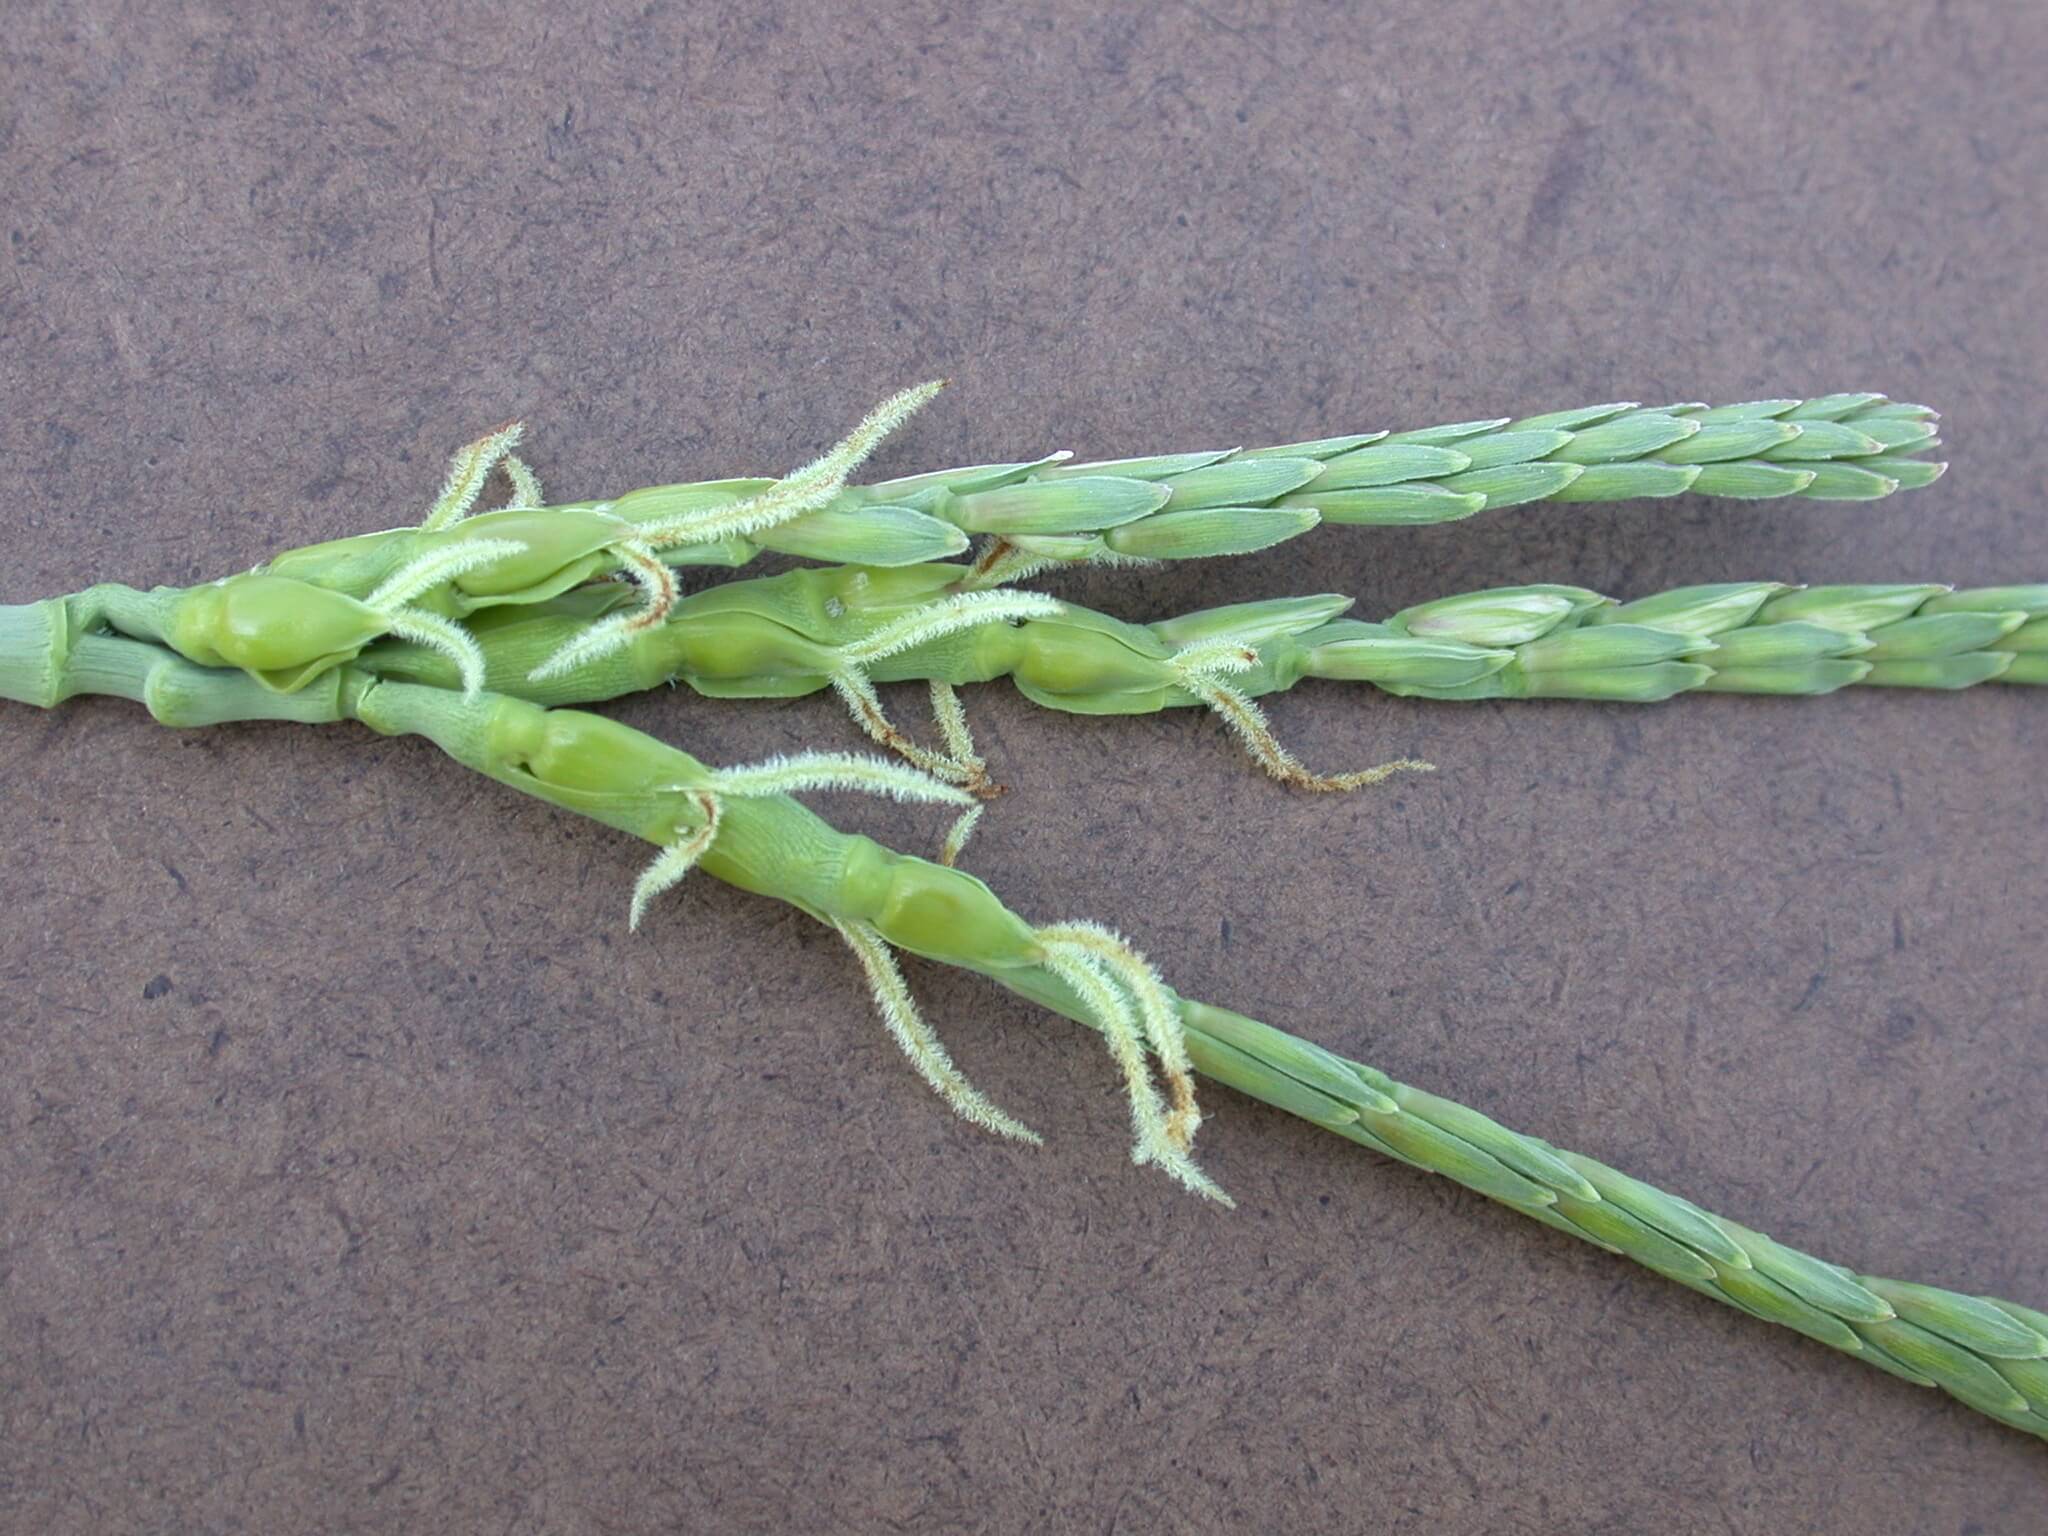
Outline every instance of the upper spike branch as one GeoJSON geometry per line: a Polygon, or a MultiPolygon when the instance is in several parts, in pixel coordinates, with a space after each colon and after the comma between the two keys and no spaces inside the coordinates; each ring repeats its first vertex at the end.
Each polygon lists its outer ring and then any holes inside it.
{"type": "Polygon", "coordinates": [[[449,658],[456,665],[464,696],[473,699],[481,692],[487,677],[487,663],[483,651],[469,631],[457,622],[419,608],[406,607],[389,614],[386,619],[388,633],[397,638],[423,645],[449,658]]]}
{"type": "Polygon", "coordinates": [[[976,628],[986,624],[1058,616],[1066,606],[1052,596],[1036,593],[990,592],[959,592],[915,609],[842,648],[841,655],[850,664],[862,666],[962,630],[976,628]]]}
{"type": "Polygon", "coordinates": [[[1080,920],[1039,929],[1038,938],[1073,947],[1090,955],[1136,1000],[1147,1043],[1156,1055],[1165,1079],[1171,1106],[1165,1129],[1168,1140],[1183,1153],[1189,1152],[1202,1119],[1195,1098],[1193,1064],[1189,1056],[1182,1022],[1172,997],[1155,968],[1134,947],[1113,931],[1092,921],[1080,920]]]}
{"type": "Polygon", "coordinates": [[[716,777],[719,792],[736,796],[795,794],[810,790],[853,790],[885,796],[900,802],[949,804],[963,808],[942,841],[940,863],[954,865],[983,813],[971,789],[943,782],[918,768],[872,756],[838,753],[805,753],[768,759],[759,764],[722,770],[716,777]]]}
{"type": "Polygon", "coordinates": [[[533,470],[518,456],[508,453],[503,460],[504,468],[513,488],[512,494],[506,503],[506,510],[538,509],[546,504],[541,483],[533,470]]]}
{"type": "Polygon", "coordinates": [[[714,777],[719,793],[752,797],[820,790],[852,790],[884,796],[902,802],[974,806],[974,797],[966,790],[941,782],[914,768],[883,758],[849,753],[811,752],[769,758],[759,763],[722,769],[714,777]]]}
{"type": "Polygon", "coordinates": [[[888,717],[871,682],[861,671],[849,668],[832,675],[831,686],[845,704],[852,718],[872,740],[896,753],[929,775],[985,796],[993,792],[986,782],[985,766],[977,759],[970,763],[922,746],[902,731],[888,717]]]}
{"type": "MultiPolygon", "coordinates": [[[[986,760],[978,752],[961,702],[956,691],[949,683],[934,679],[928,686],[934,717],[951,758],[969,772],[968,782],[979,793],[990,798],[1003,788],[989,783],[986,760]]],[[[951,865],[960,849],[949,845],[950,852],[942,857],[942,862],[951,865]]],[[[967,821],[960,830],[963,841],[973,822],[967,821]]],[[[980,815],[977,807],[974,819],[980,815]]]]}

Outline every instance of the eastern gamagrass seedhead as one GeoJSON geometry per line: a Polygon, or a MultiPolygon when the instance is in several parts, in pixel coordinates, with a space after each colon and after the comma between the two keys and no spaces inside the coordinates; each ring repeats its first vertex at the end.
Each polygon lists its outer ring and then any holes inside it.
{"type": "Polygon", "coordinates": [[[1727,1304],[1792,1328],[2032,1433],[2048,1437],[2048,1315],[2013,1303],[1873,1277],[1822,1260],[1243,1015],[1177,995],[1130,940],[1090,920],[1031,922],[955,863],[993,786],[954,689],[1003,678],[1047,708],[1102,715],[1196,706],[1216,712],[1272,776],[1307,790],[1350,790],[1420,762],[1331,774],[1307,769],[1279,741],[1256,700],[1317,678],[1442,700],[1565,698],[1650,703],[1693,691],[1820,695],[1851,684],[1943,688],[2048,682],[2048,585],[1799,587],[1759,580],[1686,588],[1620,603],[1577,586],[1532,585],[1444,597],[1369,623],[1348,618],[1345,594],[1252,601],[1140,625],[1013,585],[1058,564],[1216,557],[1258,549],[1329,523],[1417,524],[1535,500],[1605,500],[1679,494],[1862,499],[1925,484],[1940,474],[1932,412],[1865,393],[1731,405],[1623,405],[1235,450],[1075,464],[1062,455],[850,485],[880,441],[937,391],[928,384],[890,397],[834,448],[789,476],[649,488],[606,500],[549,506],[510,426],[465,447],[421,523],[280,553],[258,569],[187,589],[102,586],[0,613],[0,694],[48,708],[79,692],[133,697],[172,726],[239,720],[343,722],[423,737],[498,782],[644,839],[656,849],[629,897],[628,923],[692,870],[789,902],[838,932],[858,959],[885,1024],[925,1080],[966,1120],[1019,1140],[1034,1134],[965,1081],[919,1010],[895,958],[898,950],[980,973],[1101,1033],[1129,1090],[1134,1156],[1209,1198],[1228,1199],[1194,1160],[1199,1073],[1627,1257],[1727,1304]],[[676,681],[715,697],[785,697],[831,688],[869,737],[908,761],[825,750],[724,769],[576,706],[676,681]],[[952,821],[933,862],[833,829],[794,797],[848,788],[946,807],[952,821]],[[763,550],[838,563],[682,591],[679,568],[741,565],[763,550]],[[901,680],[930,686],[940,742],[921,744],[890,721],[877,688],[901,680]],[[484,487],[501,470],[512,487],[507,507],[477,512],[484,487]]]}

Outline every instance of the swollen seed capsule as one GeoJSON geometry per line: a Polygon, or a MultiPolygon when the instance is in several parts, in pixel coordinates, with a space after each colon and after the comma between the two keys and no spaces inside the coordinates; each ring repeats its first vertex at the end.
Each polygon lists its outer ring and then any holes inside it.
{"type": "Polygon", "coordinates": [[[1844,500],[1872,500],[1886,498],[1900,488],[1900,482],[1890,477],[1848,462],[1821,462],[1813,465],[1813,480],[1798,494],[1809,499],[1844,500]]]}
{"type": "Polygon", "coordinates": [[[365,597],[401,563],[417,535],[417,529],[406,528],[359,535],[309,545],[275,555],[260,568],[267,574],[302,579],[326,588],[365,597]]]}
{"type": "Polygon", "coordinates": [[[1118,693],[1171,686],[1176,675],[1163,659],[1142,654],[1113,636],[1056,620],[1037,620],[1021,631],[1027,639],[1013,673],[1018,683],[1054,695],[1069,696],[1118,693]]]}
{"type": "Polygon", "coordinates": [[[1052,534],[1097,531],[1127,523],[1159,510],[1172,494],[1170,488],[1153,483],[1108,476],[1084,476],[1062,480],[1029,482],[957,497],[951,518],[968,531],[1003,534],[1052,534]]]}
{"type": "Polygon", "coordinates": [[[1257,646],[1279,637],[1304,634],[1326,625],[1353,606],[1354,599],[1338,594],[1272,599],[1224,606],[1153,623],[1147,627],[1158,640],[1171,649],[1226,636],[1257,646]]]}
{"type": "Polygon", "coordinates": [[[1909,1368],[1933,1379],[1936,1384],[1970,1401],[1987,1403],[2007,1412],[2026,1412],[2029,1403],[1986,1362],[1940,1335],[1897,1318],[1888,1321],[1859,1324],[1858,1333],[1909,1368]]]}
{"type": "Polygon", "coordinates": [[[1665,497],[1681,494],[1693,486],[1701,472],[1698,467],[1643,461],[1591,465],[1567,487],[1552,498],[1563,503],[1582,503],[1665,497]]]}
{"type": "MultiPolygon", "coordinates": [[[[1612,402],[1542,414],[1509,422],[1504,420],[1493,424],[1518,432],[1529,430],[1549,430],[1577,432],[1613,419],[1638,408],[1637,402],[1612,402]]],[[[1786,401],[1785,405],[1788,409],[1798,401],[1786,401]]]]}
{"type": "Polygon", "coordinates": [[[1569,445],[1573,439],[1570,432],[1552,429],[1498,431],[1461,442],[1458,451],[1470,461],[1463,468],[1474,470],[1488,470],[1533,461],[1569,445]]]}
{"type": "Polygon", "coordinates": [[[1253,553],[1310,530],[1320,522],[1320,513],[1308,507],[1267,508],[1231,507],[1179,512],[1161,512],[1104,533],[1103,542],[1108,549],[1134,558],[1166,560],[1213,557],[1253,553]]]}
{"type": "Polygon", "coordinates": [[[1439,483],[1449,492],[1480,496],[1483,508],[1495,510],[1558,496],[1584,473],[1583,466],[1571,463],[1547,461],[1540,463],[1508,464],[1489,469],[1475,470],[1448,477],[1439,483]]]}
{"type": "Polygon", "coordinates": [[[657,797],[676,789],[694,763],[674,748],[610,718],[572,709],[543,710],[531,705],[521,710],[519,728],[508,731],[503,743],[519,767],[550,788],[575,794],[591,794],[622,798],[657,797]]]}
{"type": "Polygon", "coordinates": [[[1941,477],[1947,467],[1946,461],[1933,461],[1889,455],[1882,455],[1859,460],[1857,466],[1869,473],[1891,481],[1900,489],[1910,490],[1923,488],[1941,477]]]}
{"type": "Polygon", "coordinates": [[[1799,436],[1758,456],[1771,462],[1808,461],[1875,455],[1882,451],[1884,444],[1852,427],[1833,422],[1802,418],[1799,436]]]}
{"type": "Polygon", "coordinates": [[[1345,626],[1331,625],[1334,636],[1311,647],[1305,671],[1315,677],[1369,682],[1383,686],[1462,687],[1498,673],[1514,659],[1512,651],[1479,647],[1462,642],[1400,635],[1364,633],[1370,628],[1362,624],[1347,632],[1345,626]]]}
{"type": "Polygon", "coordinates": [[[1884,1323],[1897,1316],[1890,1304],[1851,1277],[1847,1271],[1780,1244],[1774,1240],[1723,1218],[1719,1224],[1747,1253],[1755,1269],[1781,1285],[1805,1301],[1847,1321],[1858,1323],[1884,1323]]]}
{"type": "Polygon", "coordinates": [[[1729,499],[1769,499],[1796,494],[1812,486],[1816,473],[1812,470],[1749,459],[1706,464],[1691,487],[1698,494],[1729,499]]]}
{"type": "Polygon", "coordinates": [[[1322,474],[1314,483],[1319,490],[1357,489],[1393,485],[1408,481],[1432,479],[1475,467],[1472,457],[1462,450],[1430,445],[1396,443],[1372,446],[1329,459],[1322,474]]]}
{"type": "Polygon", "coordinates": [[[1920,615],[1879,627],[1868,633],[1871,644],[1866,657],[1873,662],[1933,658],[1958,655],[1988,648],[2026,623],[2024,611],[1920,615]]]}
{"type": "Polygon", "coordinates": [[[179,600],[166,625],[166,640],[183,655],[200,665],[237,667],[260,673],[298,668],[328,657],[348,657],[386,630],[385,618],[352,597],[287,577],[250,573],[189,591],[179,600]]]}
{"type": "Polygon", "coordinates": [[[808,513],[789,523],[758,532],[752,537],[764,548],[821,561],[850,562],[879,567],[902,567],[951,557],[965,551],[970,541],[964,530],[915,509],[895,505],[873,504],[849,508],[825,508],[808,513]]]}
{"type": "Polygon", "coordinates": [[[1589,466],[1630,460],[1657,451],[1689,438],[1701,430],[1700,423],[1653,412],[1634,413],[1577,432],[1569,443],[1556,451],[1555,461],[1580,463],[1589,466]]]}
{"type": "Polygon", "coordinates": [[[1866,680],[1871,670],[1871,663],[1848,659],[1824,658],[1809,661],[1757,666],[1722,666],[1717,663],[1699,688],[1708,692],[1787,696],[1819,696],[1866,680]]]}
{"type": "Polygon", "coordinates": [[[1973,686],[2004,674],[2015,659],[2011,652],[1986,651],[1959,655],[1874,662],[1861,681],[1867,685],[1931,689],[1959,689],[1973,686]]]}
{"type": "Polygon", "coordinates": [[[1805,403],[1797,399],[1774,399],[1737,403],[1715,407],[1692,414],[1692,419],[1705,423],[1759,419],[1773,419],[1782,417],[1805,403]]]}
{"type": "Polygon", "coordinates": [[[1887,454],[1912,453],[1936,437],[1939,429],[1935,422],[1900,418],[1857,420],[1856,428],[1882,445],[1887,454]]]}
{"type": "Polygon", "coordinates": [[[1044,953],[1031,927],[1006,907],[985,883],[966,872],[896,853],[864,837],[854,837],[839,881],[840,910],[833,915],[868,921],[893,945],[943,963],[989,971],[1036,965],[1044,953]]]}
{"type": "MultiPolygon", "coordinates": [[[[569,574],[569,568],[634,535],[634,529],[620,518],[592,509],[553,508],[480,514],[435,537],[458,543],[480,538],[511,540],[526,545],[522,554],[506,556],[455,578],[455,586],[472,596],[506,596],[569,574]]],[[[574,580],[582,580],[588,570],[576,570],[574,580]]]]}
{"type": "Polygon", "coordinates": [[[1568,1195],[1560,1197],[1557,1210],[1578,1228],[1649,1268],[1691,1284],[1712,1284],[1716,1277],[1715,1268],[1708,1260],[1617,1205],[1603,1200],[1583,1201],[1568,1195]]]}
{"type": "Polygon", "coordinates": [[[1753,418],[1745,420],[1705,423],[1694,436],[1671,444],[1658,452],[1658,457],[1671,464],[1704,464],[1748,458],[1794,440],[1802,430],[1796,425],[1767,418],[1753,418]]]}
{"type": "Polygon", "coordinates": [[[1847,392],[1812,398],[1796,404],[1788,413],[1788,419],[1805,422],[1816,421],[1833,421],[1870,408],[1883,406],[1887,400],[1883,394],[1870,392],[1847,392]]]}
{"type": "Polygon", "coordinates": [[[771,619],[740,610],[712,611],[692,615],[687,623],[666,625],[657,631],[669,670],[694,684],[715,683],[721,679],[754,679],[764,677],[828,677],[839,668],[836,652],[771,619]]]}
{"type": "Polygon", "coordinates": [[[1162,510],[1181,512],[1201,509],[1262,504],[1317,480],[1325,472],[1321,462],[1311,459],[1273,456],[1229,461],[1183,473],[1166,482],[1170,495],[1162,510]]]}
{"type": "MultiPolygon", "coordinates": [[[[1832,1347],[1870,1358],[1857,1332],[1840,1319],[1805,1302],[1786,1287],[1752,1267],[1747,1268],[1716,1262],[1712,1292],[1765,1320],[1789,1327],[1832,1347]]],[[[1903,1372],[1909,1379],[1931,1386],[1933,1381],[1915,1371],[1903,1372]]]]}
{"type": "Polygon", "coordinates": [[[2001,650],[2026,654],[2036,654],[2048,652],[2048,616],[2030,620],[2009,634],[1993,648],[2001,650]]]}
{"type": "Polygon", "coordinates": [[[1640,665],[1620,665],[1595,669],[1523,672],[1515,668],[1499,675],[1514,682],[1518,696],[1532,698],[1566,698],[1607,702],[1648,703],[1661,702],[1677,694],[1704,686],[1715,674],[1711,668],[1697,664],[1671,661],[1640,665]]]}
{"type": "Polygon", "coordinates": [[[1417,481],[1388,486],[1326,491],[1304,491],[1291,494],[1277,504],[1284,507],[1310,507],[1318,511],[1326,523],[1349,525],[1423,525],[1463,519],[1484,510],[1489,503],[1483,487],[1455,491],[1433,482],[1417,481]]]}
{"type": "MultiPolygon", "coordinates": [[[[1240,458],[1267,457],[1271,456],[1309,458],[1323,461],[1389,437],[1385,431],[1337,436],[1258,448],[1240,449],[1236,456],[1240,458]]],[[[1483,430],[1485,424],[1472,424],[1472,430],[1483,430]]]]}
{"type": "Polygon", "coordinates": [[[2002,1359],[2048,1359],[2048,1337],[1986,1300],[1916,1284],[1883,1279],[1862,1279],[1862,1286],[1883,1298],[1901,1318],[1961,1344],[1979,1354],[2002,1359]]]}

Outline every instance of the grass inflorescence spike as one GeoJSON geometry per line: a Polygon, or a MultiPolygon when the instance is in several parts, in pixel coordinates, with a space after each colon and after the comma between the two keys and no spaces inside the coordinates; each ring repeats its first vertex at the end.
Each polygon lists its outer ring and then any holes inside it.
{"type": "Polygon", "coordinates": [[[1816,695],[1852,685],[1960,689],[1990,682],[2048,685],[2048,584],[1800,586],[1760,580],[1687,587],[1622,602],[1574,585],[1531,584],[1449,596],[1362,623],[1341,594],[1274,598],[1137,624],[1011,587],[1062,563],[1117,564],[1246,554],[1329,524],[1428,524],[1520,504],[1710,495],[1861,501],[1927,485],[1942,473],[1934,412],[1867,392],[1714,405],[1626,403],[1237,448],[1077,462],[1066,452],[853,485],[852,474],[939,389],[930,383],[890,396],[827,452],[788,475],[648,487],[608,500],[549,505],[511,425],[462,448],[421,524],[281,552],[255,570],[186,589],[101,586],[0,613],[0,695],[47,707],[87,692],[137,699],[164,724],[357,722],[383,734],[421,736],[479,774],[653,845],[626,907],[631,928],[662,921],[654,902],[694,871],[787,902],[836,932],[853,954],[882,1022],[921,1078],[966,1120],[1023,1143],[1039,1138],[968,1083],[917,1006],[899,954],[974,971],[1103,1035],[1129,1100],[1132,1158],[1227,1206],[1231,1200],[1194,1158],[1199,1073],[1411,1167],[1441,1176],[1750,1315],[1780,1324],[2025,1431],[2048,1438],[2048,1315],[2015,1303],[1869,1275],[1826,1261],[1269,1024],[1179,995],[1127,937],[1093,920],[1032,923],[955,864],[993,786],[956,689],[1001,678],[1046,707],[1097,715],[1208,708],[1274,778],[1311,790],[1358,788],[1419,761],[1342,774],[1312,773],[1282,743],[1257,700],[1315,679],[1446,701],[1551,698],[1647,704],[1687,692],[1816,695]],[[719,769],[641,732],[572,706],[679,682],[712,697],[786,698],[832,688],[870,736],[908,760],[814,751],[719,769]],[[794,797],[847,789],[945,809],[953,818],[933,862],[837,831],[794,797]],[[836,563],[684,593],[681,567],[743,565],[764,551],[836,563]],[[890,722],[879,688],[925,682],[940,746],[920,744],[890,722]],[[477,510],[500,469],[511,490],[505,506],[477,510]]]}

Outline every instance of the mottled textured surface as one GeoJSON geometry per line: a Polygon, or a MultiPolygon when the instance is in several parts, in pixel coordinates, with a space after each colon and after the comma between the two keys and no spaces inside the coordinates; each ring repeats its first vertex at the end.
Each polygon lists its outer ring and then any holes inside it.
{"type": "MultiPolygon", "coordinates": [[[[1224,1214],[1129,1166],[1115,1074],[1096,1040],[978,983],[914,966],[913,980],[982,1086],[1050,1135],[1042,1153],[1001,1146],[950,1119],[893,1053],[837,941],[786,910],[692,881],[632,940],[622,922],[640,849],[357,729],[161,732],[134,707],[92,701],[51,716],[0,706],[0,1526],[17,1531],[730,1531],[788,1526],[906,1531],[2038,1532],[2048,1477],[2042,1445],[1263,1108],[1214,1093],[1205,1162],[1242,1203],[1224,1214]]],[[[218,574],[280,546],[414,517],[453,445],[515,414],[563,494],[794,465],[889,388],[942,371],[958,384],[884,455],[888,473],[1049,449],[1128,454],[1584,404],[1877,388],[1942,407],[1956,468],[1933,490],[1873,505],[1671,503],[1520,509],[1433,531],[1327,530],[1251,560],[1064,580],[1058,590],[1140,618],[1254,594],[1340,589],[1375,611],[1474,586],[1548,578],[1630,594],[1712,579],[1991,581],[2048,576],[2042,22],[2023,5],[1346,6],[695,6],[496,8],[26,5],[0,37],[0,599],[218,574]]],[[[2016,690],[1623,706],[1430,705],[1313,686],[1275,706],[1286,739],[1321,766],[1417,752],[1444,771],[1339,803],[1279,792],[1203,718],[1072,719],[984,689],[969,701],[1010,795],[979,838],[973,863],[1029,915],[1100,915],[1131,932],[1186,991],[1256,1012],[1844,1262],[2047,1303],[2044,698],[2016,690]]],[[[717,760],[849,738],[829,700],[739,706],[673,694],[617,709],[717,760]]],[[[835,801],[841,820],[922,847],[930,820],[835,801]]]]}

